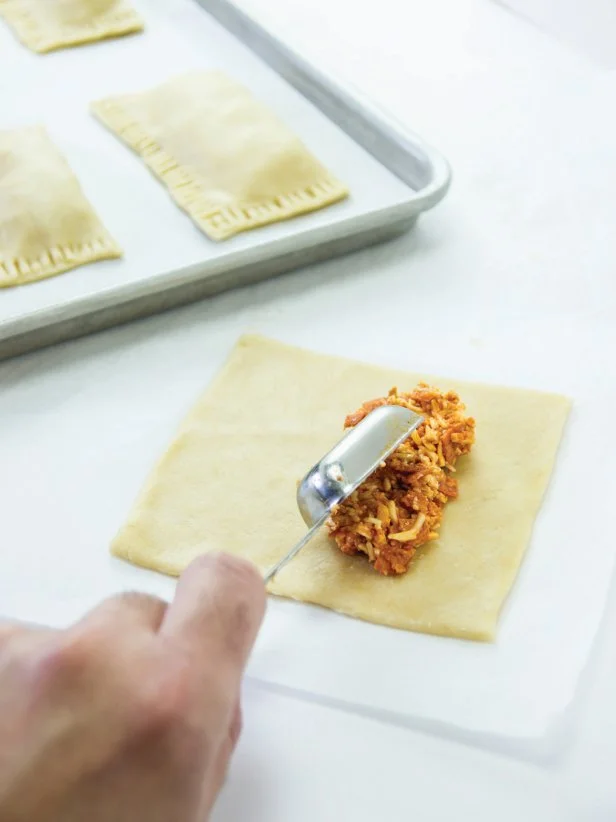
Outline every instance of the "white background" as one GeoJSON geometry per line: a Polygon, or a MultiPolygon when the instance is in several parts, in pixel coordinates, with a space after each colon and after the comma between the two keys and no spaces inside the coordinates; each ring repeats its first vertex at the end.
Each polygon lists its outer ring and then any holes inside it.
{"type": "MultiPolygon", "coordinates": [[[[73,449],[89,449],[91,474],[104,471],[104,453],[71,438],[69,420],[78,407],[91,401],[96,424],[107,401],[114,420],[123,383],[127,396],[136,395],[135,385],[173,387],[163,413],[126,402],[124,425],[118,424],[117,437],[133,444],[136,430],[163,443],[188,402],[208,380],[226,349],[241,330],[254,329],[303,344],[313,336],[315,347],[370,359],[371,346],[362,330],[378,333],[380,360],[386,350],[392,365],[402,362],[410,345],[420,352],[425,371],[446,373],[452,350],[466,363],[464,376],[499,375],[500,381],[537,386],[551,370],[562,381],[566,363],[588,391],[586,402],[604,404],[614,383],[616,242],[614,203],[616,188],[616,76],[487,1],[462,0],[387,0],[365,7],[342,0],[317,0],[300,8],[272,0],[253,0],[245,6],[324,66],[344,74],[443,151],[454,166],[455,184],[443,205],[424,218],[411,238],[324,266],[309,277],[299,273],[100,336],[0,366],[0,388],[12,412],[20,407],[25,431],[34,417],[49,415],[49,434],[73,449]],[[443,323],[434,338],[435,318],[443,323]]],[[[228,786],[217,810],[217,821],[283,822],[460,819],[606,822],[615,818],[616,709],[613,696],[616,673],[616,603],[612,597],[591,662],[584,673],[571,728],[556,757],[528,763],[414,731],[266,691],[249,682],[246,695],[246,729],[228,786]]],[[[20,533],[2,534],[1,551],[30,550],[29,539],[39,529],[24,517],[20,533]]],[[[38,452],[24,449],[22,470],[11,481],[24,489],[24,512],[38,452]]],[[[580,483],[593,483],[599,453],[593,448],[580,483]]],[[[47,504],[64,506],[70,538],[71,499],[56,500],[50,487],[47,504]]],[[[603,512],[610,501],[610,489],[600,482],[596,492],[603,512]]],[[[611,429],[605,426],[605,449],[613,449],[611,429]]],[[[579,544],[581,564],[586,558],[584,541],[579,544]]],[[[602,515],[606,532],[612,527],[609,516],[602,515]]],[[[583,508],[580,518],[596,515],[583,508]]]]}

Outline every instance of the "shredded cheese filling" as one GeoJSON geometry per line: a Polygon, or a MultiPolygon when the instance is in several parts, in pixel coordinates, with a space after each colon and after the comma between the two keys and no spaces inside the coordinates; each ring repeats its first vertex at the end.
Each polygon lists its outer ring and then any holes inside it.
{"type": "Polygon", "coordinates": [[[345,428],[356,426],[371,410],[384,405],[400,405],[423,415],[424,421],[362,485],[336,509],[328,522],[328,529],[340,549],[347,554],[365,553],[376,571],[387,576],[406,573],[419,545],[438,538],[445,504],[458,496],[458,483],[453,475],[457,458],[469,453],[475,440],[475,420],[464,415],[465,407],[455,392],[444,392],[421,382],[411,393],[401,393],[393,387],[387,396],[364,403],[360,409],[346,418],[345,428]]]}

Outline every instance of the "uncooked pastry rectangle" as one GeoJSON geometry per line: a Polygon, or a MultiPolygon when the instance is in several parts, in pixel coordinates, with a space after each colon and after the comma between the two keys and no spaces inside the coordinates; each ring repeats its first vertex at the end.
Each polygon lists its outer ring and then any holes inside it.
{"type": "Polygon", "coordinates": [[[43,53],[138,32],[143,29],[143,22],[135,10],[124,0],[0,0],[0,16],[5,18],[23,44],[35,52],[43,53]]]}
{"type": "Polygon", "coordinates": [[[122,252],[101,222],[83,192],[67,161],[52,141],[43,127],[33,126],[10,131],[0,131],[0,287],[16,286],[53,276],[93,261],[120,257],[122,252]]]}
{"type": "Polygon", "coordinates": [[[105,99],[91,104],[96,117],[138,154],[168,189],[173,198],[211,239],[222,240],[241,232],[317,210],[344,199],[349,191],[310,152],[296,135],[245,87],[223,73],[214,71],[195,71],[175,77],[152,90],[105,99]]]}
{"type": "Polygon", "coordinates": [[[314,603],[369,621],[415,631],[484,640],[494,639],[500,610],[516,578],[551,473],[570,406],[569,400],[557,395],[402,372],[312,353],[258,337],[241,338],[224,369],[188,416],[173,444],[154,470],[112,548],[114,553],[137,564],[176,576],[201,552],[217,550],[247,557],[265,571],[288,550],[305,529],[295,504],[296,481],[340,438],[345,415],[367,399],[384,395],[392,385],[409,391],[421,378],[441,388],[457,390],[477,423],[477,441],[470,456],[459,461],[460,497],[446,507],[440,538],[419,551],[406,575],[395,578],[377,575],[362,556],[344,556],[323,532],[274,579],[269,590],[278,595],[314,603]]]}

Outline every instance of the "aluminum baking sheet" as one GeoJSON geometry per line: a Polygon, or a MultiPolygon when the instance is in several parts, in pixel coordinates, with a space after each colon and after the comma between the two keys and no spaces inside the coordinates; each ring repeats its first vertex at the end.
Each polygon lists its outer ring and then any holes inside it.
{"type": "Polygon", "coordinates": [[[67,157],[95,209],[125,252],[123,260],[99,262],[32,285],[0,290],[0,359],[125,321],[384,240],[410,228],[419,213],[437,203],[448,189],[449,169],[443,158],[413,135],[404,132],[363,99],[330,81],[225,0],[134,0],[146,23],[146,33],[42,56],[31,53],[18,42],[6,25],[0,23],[0,129],[42,122],[67,157]],[[242,82],[282,117],[329,168],[351,188],[351,198],[320,212],[246,233],[220,244],[208,240],[178,207],[141,161],[88,114],[89,101],[112,95],[149,88],[176,74],[195,68],[222,69],[242,82]]]}

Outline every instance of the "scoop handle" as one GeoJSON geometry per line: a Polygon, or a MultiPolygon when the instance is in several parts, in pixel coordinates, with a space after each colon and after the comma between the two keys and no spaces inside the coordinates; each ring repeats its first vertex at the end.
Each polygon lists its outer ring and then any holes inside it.
{"type": "Polygon", "coordinates": [[[269,583],[280,570],[297,555],[302,548],[309,542],[316,533],[325,523],[327,516],[323,516],[319,521],[315,523],[297,543],[292,547],[290,551],[267,572],[264,578],[264,584],[269,583]]]}

